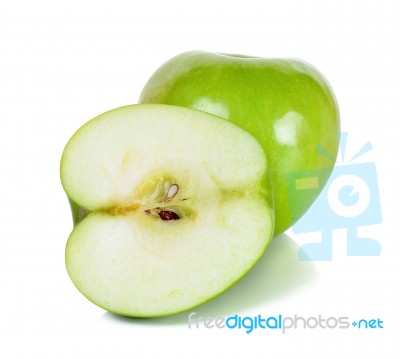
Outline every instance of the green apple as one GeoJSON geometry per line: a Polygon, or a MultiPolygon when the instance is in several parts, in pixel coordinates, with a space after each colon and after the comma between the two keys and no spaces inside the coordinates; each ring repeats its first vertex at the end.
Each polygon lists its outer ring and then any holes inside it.
{"type": "Polygon", "coordinates": [[[141,93],[140,103],[162,103],[192,108],[208,112],[226,119],[248,131],[260,142],[267,156],[272,178],[276,221],[275,234],[281,233],[293,224],[310,206],[326,182],[328,178],[319,178],[319,191],[313,190],[301,195],[302,200],[294,201],[295,205],[289,208],[288,174],[295,172],[306,172],[311,169],[324,168],[333,168],[338,148],[339,134],[339,115],[337,103],[330,87],[321,73],[312,66],[302,61],[291,59],[270,59],[194,51],[178,55],[160,67],[152,76],[141,93]],[[317,148],[323,149],[328,156],[324,156],[317,152],[317,148]]]}
{"type": "Polygon", "coordinates": [[[247,273],[262,255],[273,235],[274,222],[266,157],[259,143],[244,130],[218,117],[196,110],[164,105],[131,105],[107,112],[91,120],[76,132],[66,146],[61,159],[61,178],[64,189],[72,204],[75,225],[66,245],[66,265],[68,273],[74,284],[89,300],[108,311],[126,316],[143,317],[155,317],[178,313],[207,301],[227,289],[247,273]]]}

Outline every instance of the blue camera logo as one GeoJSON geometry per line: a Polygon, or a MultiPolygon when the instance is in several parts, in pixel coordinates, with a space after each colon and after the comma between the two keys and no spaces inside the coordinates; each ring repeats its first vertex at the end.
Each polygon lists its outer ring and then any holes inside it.
{"type": "MultiPolygon", "coordinates": [[[[311,207],[292,227],[294,233],[321,232],[321,242],[303,245],[299,251],[299,260],[327,261],[332,260],[332,230],[347,228],[347,256],[380,256],[381,246],[375,239],[358,237],[358,227],[382,223],[382,218],[376,170],[375,163],[368,163],[337,165],[333,170],[324,188],[311,207]]],[[[300,201],[303,194],[306,198],[310,191],[318,191],[320,179],[325,178],[329,175],[330,168],[318,169],[291,173],[288,177],[290,207],[295,206],[295,201],[300,201]]],[[[372,149],[371,143],[368,143],[363,147],[350,159],[350,162],[372,149]]],[[[347,141],[347,133],[342,133],[340,146],[343,160],[347,141]]]]}

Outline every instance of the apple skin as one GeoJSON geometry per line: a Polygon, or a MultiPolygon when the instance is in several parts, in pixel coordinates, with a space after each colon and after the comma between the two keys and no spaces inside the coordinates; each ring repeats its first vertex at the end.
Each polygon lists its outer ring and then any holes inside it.
{"type": "Polygon", "coordinates": [[[80,223],[90,212],[90,211],[85,208],[80,206],[70,198],[68,196],[68,199],[70,206],[72,214],[73,224],[74,227],[80,223]]]}
{"type": "Polygon", "coordinates": [[[193,108],[214,114],[232,122],[251,133],[261,144],[267,156],[272,179],[276,219],[275,235],[283,232],[299,219],[312,204],[328,179],[330,173],[328,170],[326,178],[319,178],[319,191],[310,191],[308,196],[302,196],[302,201],[293,200],[295,207],[290,208],[289,200],[288,175],[293,172],[302,172],[312,169],[333,168],[338,149],[340,125],[338,105],[333,92],[327,81],[317,69],[301,60],[293,59],[271,59],[195,51],[191,51],[176,56],[160,67],[151,77],[142,91],[139,102],[167,104],[193,108]],[[330,154],[330,158],[317,152],[318,147],[323,148],[330,154]]]}

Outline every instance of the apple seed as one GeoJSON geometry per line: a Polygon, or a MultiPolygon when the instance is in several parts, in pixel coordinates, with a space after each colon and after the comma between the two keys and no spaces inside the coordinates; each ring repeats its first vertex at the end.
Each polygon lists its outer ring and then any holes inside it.
{"type": "Polygon", "coordinates": [[[177,220],[181,218],[175,212],[169,211],[159,211],[158,214],[161,219],[167,221],[173,220],[177,220]]]}
{"type": "Polygon", "coordinates": [[[164,201],[168,201],[172,199],[177,193],[179,189],[179,186],[176,184],[172,184],[168,190],[166,195],[164,199],[164,201]]]}

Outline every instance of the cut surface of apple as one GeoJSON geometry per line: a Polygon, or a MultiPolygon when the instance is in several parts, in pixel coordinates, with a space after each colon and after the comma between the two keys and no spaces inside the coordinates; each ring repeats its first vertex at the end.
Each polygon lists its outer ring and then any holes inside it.
{"type": "Polygon", "coordinates": [[[76,223],[66,245],[66,265],[68,273],[76,287],[92,302],[113,313],[137,317],[153,317],[173,314],[192,308],[220,294],[246,274],[263,254],[273,234],[274,222],[265,154],[256,140],[245,131],[215,116],[194,110],[165,105],[131,105],[107,112],[90,121],[76,132],[65,148],[61,162],[61,179],[64,188],[75,209],[87,214],[76,223]]]}

